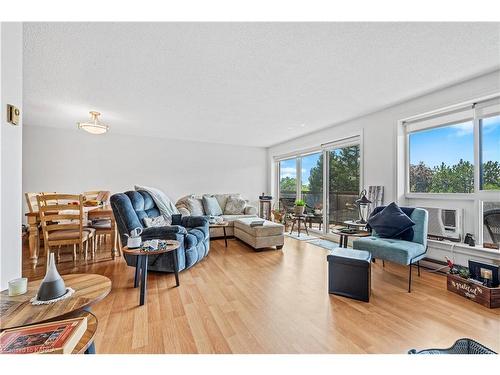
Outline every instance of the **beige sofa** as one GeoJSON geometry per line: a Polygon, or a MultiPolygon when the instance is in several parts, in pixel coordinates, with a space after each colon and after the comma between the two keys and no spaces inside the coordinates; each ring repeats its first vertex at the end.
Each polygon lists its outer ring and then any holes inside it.
{"type": "MultiPolygon", "coordinates": [[[[226,228],[226,232],[227,236],[234,236],[234,221],[243,218],[256,218],[258,212],[256,207],[250,205],[248,200],[244,198],[238,193],[210,194],[202,194],[205,195],[209,195],[216,198],[223,212],[222,216],[223,220],[228,222],[228,226],[226,228]],[[241,214],[233,215],[235,214],[224,214],[227,200],[229,196],[236,196],[246,200],[246,204],[241,214]]],[[[188,195],[179,199],[176,203],[176,207],[183,216],[191,216],[191,212],[187,203],[187,198],[194,198],[202,202],[202,195],[188,195]]],[[[219,227],[217,228],[210,228],[210,237],[214,238],[224,236],[223,229],[219,227]]]]}

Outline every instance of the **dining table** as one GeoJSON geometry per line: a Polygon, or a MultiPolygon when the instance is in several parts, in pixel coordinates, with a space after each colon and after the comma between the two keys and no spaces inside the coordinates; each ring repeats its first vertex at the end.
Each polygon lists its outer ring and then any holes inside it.
{"type": "MultiPolygon", "coordinates": [[[[84,212],[88,220],[105,219],[111,220],[112,237],[111,256],[114,260],[116,256],[121,254],[117,249],[118,245],[118,237],[116,227],[116,223],[111,206],[109,205],[89,206],[83,208],[84,212]]],[[[29,245],[30,261],[33,267],[37,266],[40,248],[40,235],[39,230],[41,222],[39,212],[37,211],[26,213],[28,228],[28,241],[29,245]]]]}

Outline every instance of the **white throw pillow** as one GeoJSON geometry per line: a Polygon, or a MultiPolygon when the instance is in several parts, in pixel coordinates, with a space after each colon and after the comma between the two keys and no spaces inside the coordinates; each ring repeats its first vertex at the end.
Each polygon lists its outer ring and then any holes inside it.
{"type": "Polygon", "coordinates": [[[188,197],[190,198],[187,198],[186,202],[188,206],[191,216],[204,216],[204,211],[203,206],[202,199],[197,198],[193,197],[188,197]]]}
{"type": "Polygon", "coordinates": [[[146,228],[153,227],[161,227],[171,225],[167,221],[163,216],[160,216],[156,217],[152,217],[154,218],[147,217],[143,218],[143,222],[146,228]]]}
{"type": "Polygon", "coordinates": [[[227,200],[224,211],[224,214],[231,215],[235,215],[242,214],[244,213],[244,209],[246,205],[246,201],[243,199],[239,197],[230,196],[227,200]]]}

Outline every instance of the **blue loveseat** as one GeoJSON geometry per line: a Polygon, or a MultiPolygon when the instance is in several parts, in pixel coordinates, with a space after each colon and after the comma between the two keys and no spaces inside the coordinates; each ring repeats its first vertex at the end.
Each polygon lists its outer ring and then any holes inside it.
{"type": "MultiPolygon", "coordinates": [[[[377,235],[376,231],[372,231],[372,235],[368,237],[358,238],[353,241],[353,249],[369,251],[372,255],[372,259],[388,260],[400,264],[409,266],[409,275],[408,292],[411,292],[411,278],[412,264],[418,265],[418,275],[420,276],[419,260],[424,259],[427,249],[428,213],[425,209],[414,208],[410,216],[415,224],[412,229],[414,232],[410,242],[402,239],[382,238],[377,235]]],[[[378,209],[371,214],[374,215],[386,206],[376,207],[378,209]]],[[[405,210],[405,207],[400,208],[405,210]]]]}
{"type": "MultiPolygon", "coordinates": [[[[144,217],[157,217],[161,215],[150,194],[144,191],[128,191],[124,193],[113,194],[110,200],[122,244],[127,244],[127,238],[125,234],[138,227],[143,229],[142,240],[159,239],[165,239],[177,240],[181,244],[177,251],[179,271],[189,268],[203,259],[209,253],[209,228],[208,219],[203,216],[192,216],[180,218],[180,222],[170,226],[144,228],[143,221],[144,217]]],[[[169,252],[158,256],[149,257],[148,269],[153,271],[168,272],[174,272],[173,259],[169,252]]],[[[136,256],[124,255],[126,261],[129,266],[136,266],[136,256]]]]}

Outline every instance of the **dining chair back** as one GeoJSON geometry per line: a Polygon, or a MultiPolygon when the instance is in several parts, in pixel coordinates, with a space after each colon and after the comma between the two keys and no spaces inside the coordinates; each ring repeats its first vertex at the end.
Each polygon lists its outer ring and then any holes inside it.
{"type": "Polygon", "coordinates": [[[111,196],[110,191],[101,190],[98,190],[94,191],[88,191],[83,193],[84,196],[84,200],[96,200],[106,203],[104,204],[109,204],[110,194],[111,196]]]}
{"type": "Polygon", "coordinates": [[[51,247],[56,246],[59,248],[64,245],[73,245],[73,257],[75,261],[77,257],[76,246],[82,254],[84,242],[86,244],[85,253],[87,253],[88,247],[88,240],[93,237],[94,230],[84,229],[83,195],[61,194],[44,194],[37,195],[37,200],[45,247],[46,259],[48,259],[51,247]]]}

